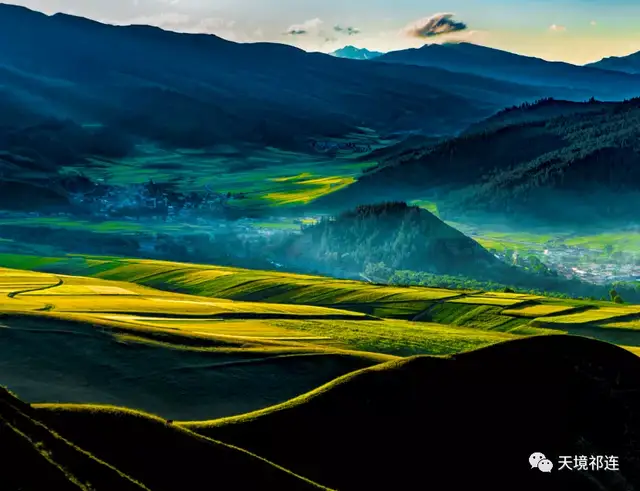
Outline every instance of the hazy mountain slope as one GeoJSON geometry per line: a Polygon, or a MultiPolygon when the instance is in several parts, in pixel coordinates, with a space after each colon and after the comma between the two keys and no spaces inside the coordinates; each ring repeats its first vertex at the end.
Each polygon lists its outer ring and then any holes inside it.
{"type": "Polygon", "coordinates": [[[606,57],[596,62],[585,65],[585,66],[590,67],[633,74],[640,74],[640,52],[636,52],[626,56],[616,57],[617,56],[606,57]]]}
{"type": "Polygon", "coordinates": [[[413,152],[406,151],[402,158],[383,162],[350,187],[332,197],[333,203],[349,204],[373,193],[385,198],[406,199],[437,195],[440,215],[445,218],[480,215],[487,212],[517,221],[525,217],[551,223],[611,223],[635,219],[640,193],[640,156],[638,144],[640,116],[640,100],[633,100],[616,105],[602,106],[600,110],[577,112],[544,120],[512,124],[483,132],[467,134],[438,144],[415,148],[413,152]]]}
{"type": "Polygon", "coordinates": [[[384,54],[376,58],[376,62],[408,64],[447,69],[463,73],[470,73],[502,80],[533,85],[544,86],[550,96],[554,96],[552,87],[565,89],[561,97],[573,100],[583,100],[591,96],[608,100],[617,100],[638,95],[636,87],[640,81],[637,77],[628,74],[616,73],[592,67],[584,67],[562,62],[553,62],[469,43],[446,43],[444,44],[429,44],[417,49],[400,50],[384,54]]]}
{"type": "MultiPolygon", "coordinates": [[[[586,103],[545,98],[532,103],[525,103],[502,109],[491,116],[472,124],[459,134],[463,136],[486,132],[493,132],[511,126],[542,121],[561,116],[570,116],[576,113],[592,113],[601,111],[607,108],[611,108],[618,104],[614,102],[604,102],[591,100],[586,103]]],[[[368,162],[373,161],[378,163],[367,170],[367,174],[386,165],[394,165],[409,160],[414,160],[427,154],[436,144],[444,142],[447,138],[426,137],[421,135],[413,135],[393,145],[381,148],[372,152],[361,159],[368,162]]]]}
{"type": "Polygon", "coordinates": [[[538,121],[542,121],[561,116],[569,116],[576,113],[597,112],[617,104],[617,102],[604,102],[593,100],[588,101],[587,103],[546,98],[531,104],[527,103],[503,109],[492,116],[469,126],[462,134],[468,134],[494,130],[511,125],[538,121]]]}
{"type": "Polygon", "coordinates": [[[68,117],[78,122],[101,122],[127,133],[154,139],[173,145],[193,146],[210,145],[217,142],[250,141],[262,142],[266,138],[282,146],[311,135],[340,134],[360,126],[389,130],[414,129],[443,133],[455,131],[500,107],[544,94],[535,88],[439,70],[425,72],[424,68],[360,63],[318,53],[308,53],[290,46],[270,43],[238,44],[210,35],[178,34],[147,26],[111,26],[64,14],[49,16],[18,7],[0,4],[0,42],[5,47],[0,55],[4,92],[13,100],[22,94],[24,110],[68,117]]]}
{"type": "Polygon", "coordinates": [[[365,60],[372,59],[382,55],[384,53],[376,51],[372,51],[362,48],[357,48],[353,46],[349,45],[332,52],[331,55],[342,58],[365,60]]]}

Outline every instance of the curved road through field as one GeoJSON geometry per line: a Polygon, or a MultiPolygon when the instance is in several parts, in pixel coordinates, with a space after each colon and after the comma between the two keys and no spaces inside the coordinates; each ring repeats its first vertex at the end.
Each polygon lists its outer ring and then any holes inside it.
{"type": "MultiPolygon", "coordinates": [[[[15,297],[20,294],[28,293],[45,290],[58,287],[64,284],[64,280],[58,276],[54,275],[50,275],[58,281],[54,284],[46,285],[38,287],[15,291],[9,292],[6,297],[9,298],[20,301],[20,299],[16,299],[15,297]]],[[[39,309],[34,309],[40,311],[48,311],[54,308],[54,304],[45,303],[43,307],[39,309]]]]}

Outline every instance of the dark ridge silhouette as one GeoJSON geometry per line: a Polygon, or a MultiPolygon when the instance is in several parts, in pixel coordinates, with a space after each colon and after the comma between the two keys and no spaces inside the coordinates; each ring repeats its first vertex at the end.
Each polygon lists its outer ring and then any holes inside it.
{"type": "Polygon", "coordinates": [[[0,473],[0,485],[3,490],[40,491],[46,489],[66,490],[125,491],[133,490],[174,491],[180,489],[199,489],[207,480],[226,489],[264,489],[307,490],[323,488],[242,450],[208,439],[170,424],[159,418],[146,417],[136,413],[99,412],[75,413],[79,429],[89,422],[91,430],[78,432],[58,421],[54,413],[44,410],[37,410],[22,402],[5,390],[0,389],[0,446],[3,456],[3,467],[0,473]],[[101,414],[113,420],[107,426],[98,422],[101,414]]]}
{"type": "Polygon", "coordinates": [[[614,56],[610,57],[606,57],[598,61],[584,65],[587,67],[626,73],[637,75],[640,74],[640,52],[635,52],[628,55],[618,57],[614,56]]]}
{"type": "Polygon", "coordinates": [[[33,491],[55,487],[56,490],[86,490],[85,485],[90,483],[94,490],[143,490],[147,488],[105,463],[99,460],[62,437],[38,420],[32,408],[4,389],[0,389],[0,446],[3,456],[3,466],[0,475],[0,488],[10,490],[26,490],[33,491]]]}
{"type": "Polygon", "coordinates": [[[376,489],[410,489],[418,483],[439,483],[448,489],[619,491],[633,489],[640,485],[640,360],[633,354],[616,346],[586,338],[551,335],[506,342],[446,359],[420,356],[365,369],[343,377],[307,395],[261,412],[205,423],[186,425],[206,435],[249,449],[328,486],[343,490],[376,489]],[[608,455],[619,456],[619,471],[559,471],[559,456],[608,455]],[[550,475],[529,467],[528,458],[534,452],[543,452],[555,465],[550,475]]]}
{"type": "Polygon", "coordinates": [[[395,51],[387,53],[375,58],[375,62],[380,62],[424,66],[489,77],[495,79],[544,87],[548,96],[553,96],[552,92],[564,87],[569,88],[560,96],[575,100],[579,100],[594,97],[605,100],[615,101],[623,98],[636,96],[637,77],[626,73],[618,73],[600,69],[598,65],[578,66],[564,62],[551,62],[539,58],[522,55],[484,46],[464,42],[460,43],[428,44],[420,48],[395,51]]]}
{"type": "Polygon", "coordinates": [[[20,7],[1,4],[0,9],[0,41],[5,48],[0,56],[4,69],[0,79],[15,99],[26,81],[31,85],[30,101],[24,101],[24,110],[71,119],[77,122],[100,122],[127,134],[147,138],[167,144],[196,147],[221,142],[261,142],[264,136],[258,130],[260,121],[268,121],[276,143],[291,145],[304,138],[317,135],[343,134],[363,126],[388,131],[415,129],[451,133],[505,105],[530,100],[543,95],[537,88],[442,70],[427,70],[417,67],[362,63],[318,53],[307,53],[291,46],[272,43],[235,43],[212,35],[175,33],[148,26],[113,26],[66,14],[49,16],[20,7]]]}

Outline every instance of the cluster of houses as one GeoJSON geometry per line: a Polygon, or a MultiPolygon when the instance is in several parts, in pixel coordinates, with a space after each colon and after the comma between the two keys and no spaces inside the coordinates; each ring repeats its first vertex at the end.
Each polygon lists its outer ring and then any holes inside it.
{"type": "Polygon", "coordinates": [[[614,282],[625,282],[640,281],[640,256],[630,253],[612,253],[608,251],[597,250],[580,247],[558,244],[554,246],[550,245],[541,253],[537,252],[521,252],[497,253],[496,256],[507,262],[522,266],[529,266],[529,257],[534,256],[548,268],[569,279],[576,277],[588,282],[598,284],[610,284],[614,282]]]}
{"type": "Polygon", "coordinates": [[[214,217],[223,215],[228,208],[231,201],[246,198],[244,194],[227,192],[223,193],[214,191],[206,186],[204,191],[186,193],[179,191],[170,183],[158,183],[150,179],[145,183],[122,186],[110,186],[102,184],[95,184],[87,190],[77,191],[69,191],[67,195],[71,204],[77,209],[96,217],[106,218],[123,217],[132,219],[147,218],[160,218],[166,220],[175,220],[198,216],[214,217]]]}

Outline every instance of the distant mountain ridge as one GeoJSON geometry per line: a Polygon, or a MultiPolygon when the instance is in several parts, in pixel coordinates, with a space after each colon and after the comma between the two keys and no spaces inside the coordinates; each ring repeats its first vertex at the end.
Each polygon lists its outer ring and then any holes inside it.
{"type": "Polygon", "coordinates": [[[511,82],[540,86],[551,92],[553,87],[568,87],[574,92],[574,96],[567,99],[578,100],[593,97],[605,100],[618,100],[638,96],[636,88],[640,83],[640,79],[630,74],[613,72],[592,66],[579,66],[563,62],[554,62],[470,43],[425,44],[423,47],[390,52],[375,58],[376,62],[418,65],[483,76],[511,82]]]}
{"type": "Polygon", "coordinates": [[[607,57],[596,62],[590,63],[584,66],[607,70],[627,73],[636,75],[640,75],[640,52],[636,52],[625,56],[615,57],[617,56],[607,57]]]}
{"type": "Polygon", "coordinates": [[[507,103],[517,103],[543,94],[535,88],[474,77],[463,77],[443,70],[424,75],[424,69],[413,67],[398,68],[375,64],[354,64],[349,60],[317,53],[307,53],[292,46],[273,43],[236,43],[211,35],[181,34],[147,26],[113,26],[65,14],[49,16],[25,8],[0,4],[0,41],[4,47],[0,56],[0,80],[13,98],[22,97],[23,109],[58,117],[102,122],[140,136],[164,141],[173,145],[200,146],[217,142],[250,141],[278,146],[289,145],[297,139],[314,135],[341,135],[363,126],[389,131],[414,130],[453,132],[507,103]],[[29,98],[23,97],[28,85],[29,98]]]}
{"type": "Polygon", "coordinates": [[[55,193],[42,191],[61,168],[72,164],[76,169],[90,164],[91,157],[126,158],[134,155],[137,142],[165,149],[186,148],[207,149],[217,145],[273,147],[309,151],[308,139],[339,137],[368,128],[383,134],[410,131],[428,134],[452,135],[503,107],[547,95],[535,87],[423,67],[357,62],[276,43],[234,43],[213,35],[176,33],[149,26],[113,26],[66,14],[47,15],[22,7],[0,4],[0,140],[4,154],[0,155],[0,208],[19,202],[36,208],[40,204],[14,198],[32,193],[54,206],[61,198],[55,193]]]}
{"type": "Polygon", "coordinates": [[[372,51],[362,48],[357,48],[351,45],[349,45],[344,47],[330,53],[333,56],[350,59],[369,60],[380,56],[384,54],[384,53],[376,51],[372,51]]]}

